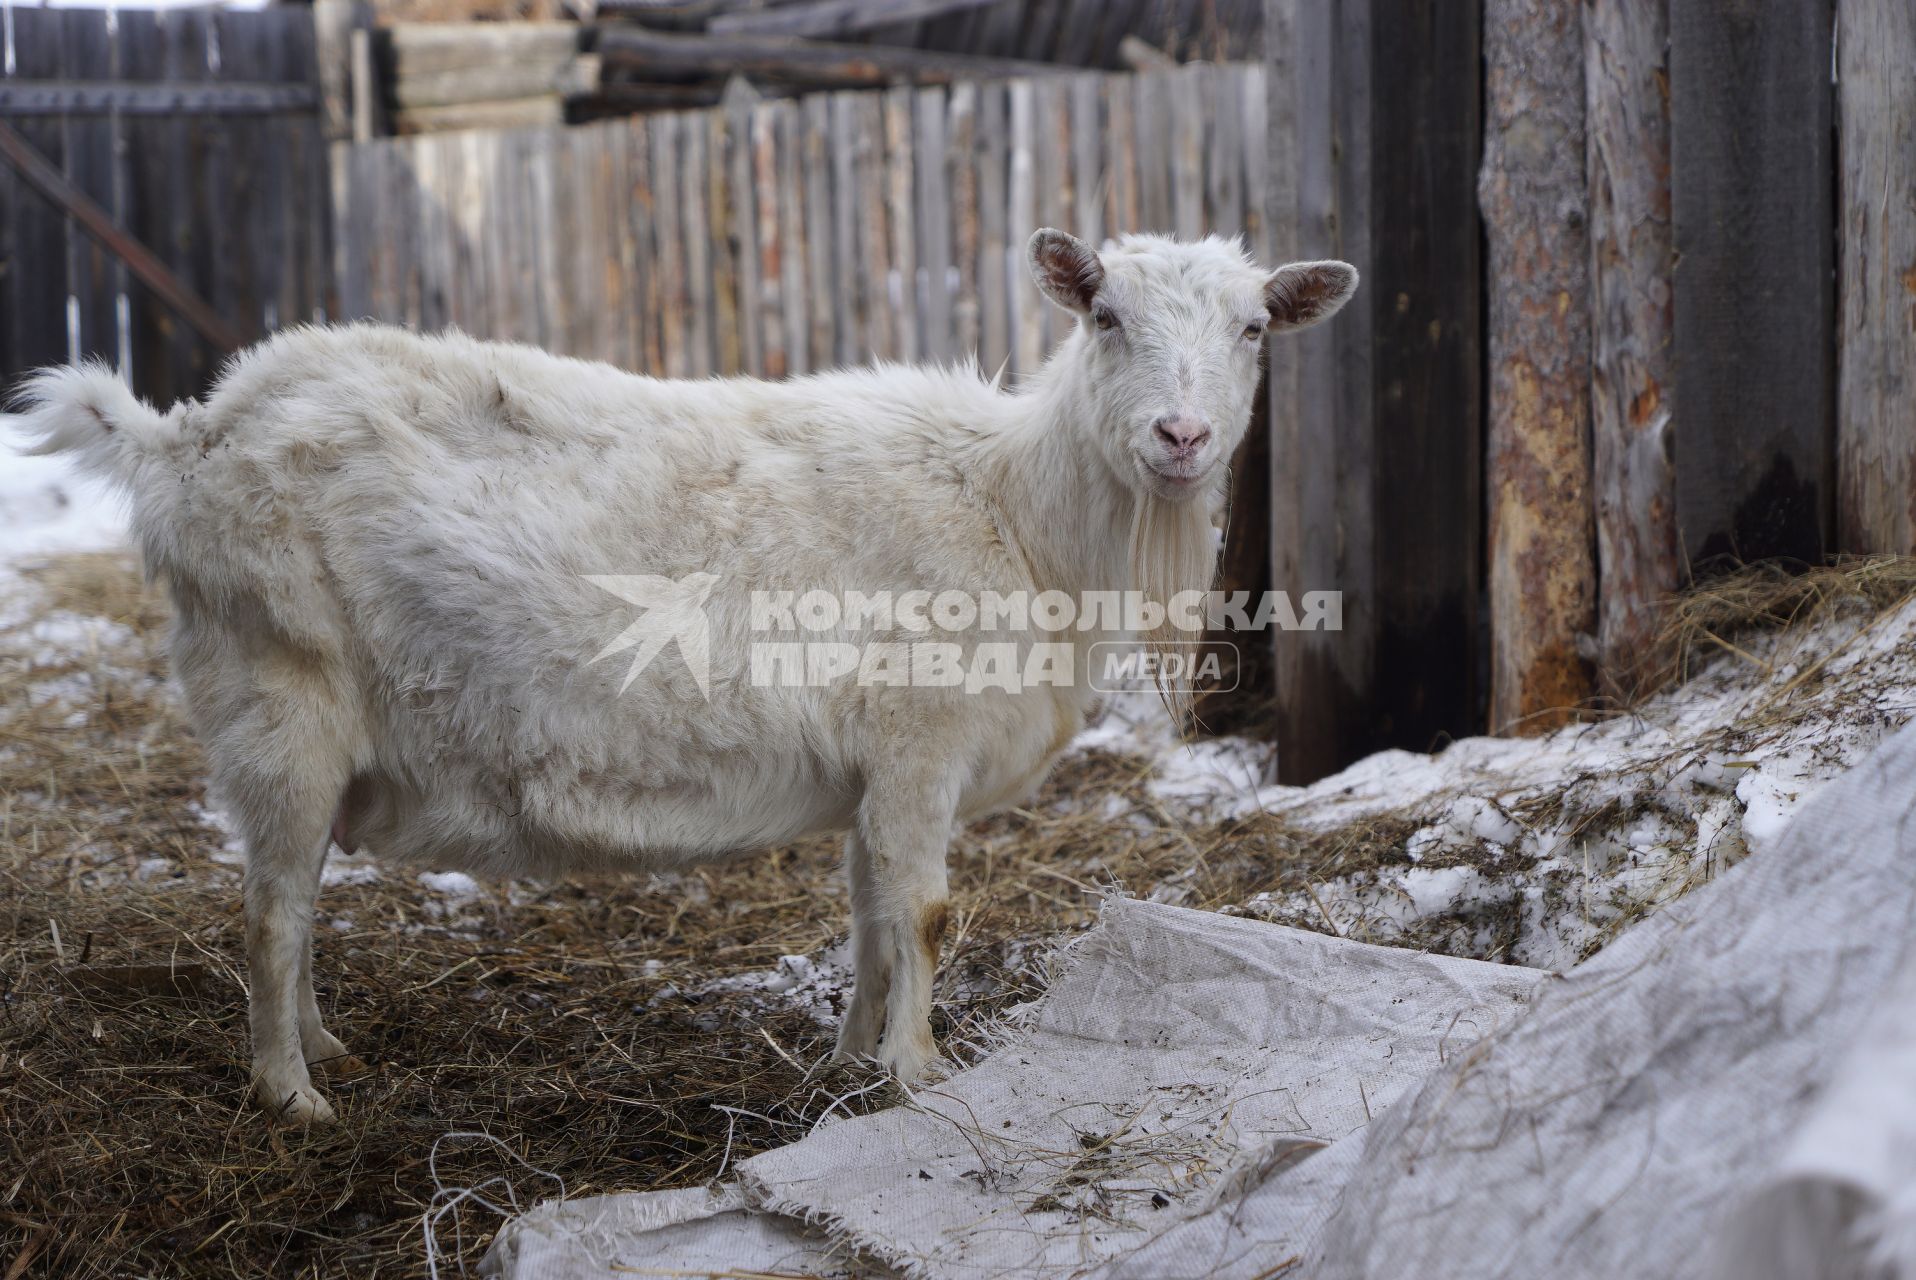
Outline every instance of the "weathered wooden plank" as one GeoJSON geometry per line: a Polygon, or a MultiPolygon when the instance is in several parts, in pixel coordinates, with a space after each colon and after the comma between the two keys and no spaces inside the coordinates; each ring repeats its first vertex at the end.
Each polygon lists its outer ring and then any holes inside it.
{"type": "Polygon", "coordinates": [[[685,119],[677,114],[660,114],[651,118],[651,155],[653,224],[653,261],[658,265],[658,314],[660,327],[660,367],[665,378],[688,377],[691,359],[687,354],[689,306],[686,260],[681,229],[679,154],[685,119]]]}
{"type": "Polygon", "coordinates": [[[727,376],[745,371],[745,318],[739,309],[745,256],[740,240],[740,198],[732,183],[736,177],[734,148],[741,145],[735,106],[717,111],[707,111],[702,118],[709,161],[705,175],[705,199],[707,223],[713,247],[713,287],[713,372],[727,376]]]}
{"type": "Polygon", "coordinates": [[[918,265],[916,226],[912,88],[901,87],[886,91],[883,99],[884,183],[889,240],[889,272],[884,282],[894,337],[893,356],[902,361],[914,361],[920,356],[918,265]]]}
{"type": "Polygon", "coordinates": [[[858,211],[857,263],[865,348],[854,356],[861,361],[886,360],[897,358],[897,332],[891,298],[892,245],[888,225],[888,186],[885,157],[882,103],[874,95],[854,95],[855,153],[857,164],[854,195],[858,211]]]}
{"type": "MultiPolygon", "coordinates": [[[[115,358],[119,344],[114,259],[97,241],[69,221],[65,238],[72,348],[78,354],[115,358]]],[[[109,212],[115,208],[113,122],[109,117],[68,115],[63,117],[64,172],[67,180],[109,212]]],[[[62,66],[65,77],[88,79],[111,77],[114,55],[104,10],[67,10],[62,13],[62,66]]]]}
{"type": "Polygon", "coordinates": [[[1106,192],[1100,143],[1104,135],[1103,106],[1100,90],[1101,77],[1080,73],[1069,80],[1072,207],[1072,226],[1067,228],[1093,245],[1101,245],[1105,235],[1104,215],[1106,192]]]}
{"type": "Polygon", "coordinates": [[[687,302],[686,347],[688,377],[706,377],[714,371],[717,352],[714,319],[713,230],[708,212],[711,200],[710,179],[710,153],[707,119],[702,113],[683,116],[681,167],[682,228],[687,302]]]}
{"type": "Polygon", "coordinates": [[[395,113],[392,121],[395,132],[402,134],[419,134],[476,129],[509,129],[558,127],[564,120],[564,100],[555,93],[525,98],[415,107],[395,113]]]}
{"type": "Polygon", "coordinates": [[[1175,72],[1140,73],[1132,81],[1136,109],[1135,120],[1140,230],[1163,234],[1175,230],[1175,213],[1172,201],[1172,130],[1170,82],[1175,72]]]}
{"type": "Polygon", "coordinates": [[[837,93],[831,96],[830,144],[831,178],[831,240],[833,248],[832,286],[835,363],[846,367],[860,360],[868,345],[864,297],[860,283],[865,268],[860,259],[861,239],[857,230],[860,216],[858,148],[857,94],[837,93]]]}
{"type": "Polygon", "coordinates": [[[1012,326],[1010,351],[1012,372],[1024,378],[1039,369],[1043,358],[1043,313],[1051,305],[1041,297],[1024,268],[1026,246],[1039,225],[1035,167],[1036,123],[1034,83],[1027,79],[1009,84],[1010,156],[1006,237],[1012,326]]]}
{"type": "Polygon", "coordinates": [[[1916,91],[1912,90],[1911,68],[1916,66],[1916,10],[1898,0],[1838,0],[1840,122],[1840,229],[1844,245],[1840,284],[1841,342],[1837,449],[1840,549],[1852,553],[1916,554],[1916,91]]]}
{"type": "Polygon", "coordinates": [[[927,360],[945,362],[953,355],[952,268],[952,201],[946,129],[948,121],[947,91],[934,87],[917,91],[914,107],[919,259],[923,287],[918,291],[922,318],[920,355],[927,360]]]}
{"type": "Polygon", "coordinates": [[[1131,77],[1107,77],[1103,83],[1106,130],[1105,186],[1106,190],[1105,228],[1107,237],[1115,237],[1142,229],[1139,202],[1139,168],[1134,85],[1131,77]]]}
{"type": "Polygon", "coordinates": [[[1677,265],[1673,323],[1678,357],[1676,457],[1679,526],[1693,567],[1723,555],[1742,560],[1781,556],[1814,562],[1826,551],[1833,493],[1829,474],[1835,377],[1830,0],[1759,0],[1730,6],[1706,0],[1671,0],[1672,212],[1677,265]]]}
{"type": "MultiPolygon", "coordinates": [[[[1474,0],[1428,5],[1415,0],[1372,0],[1373,44],[1369,273],[1358,317],[1368,316],[1372,383],[1376,619],[1372,725],[1375,744],[1425,750],[1475,731],[1480,723],[1477,622],[1483,586],[1483,549],[1477,513],[1483,510],[1483,268],[1477,212],[1477,183],[1482,142],[1480,12],[1474,0]]],[[[1571,174],[1581,174],[1581,155],[1570,157],[1571,174]]]]}
{"type": "Polygon", "coordinates": [[[1008,201],[1007,88],[999,83],[979,87],[978,203],[980,223],[979,254],[980,364],[987,375],[994,375],[1010,357],[1011,330],[1007,230],[1008,201]]]}
{"type": "Polygon", "coordinates": [[[1210,79],[1205,103],[1209,117],[1203,164],[1204,196],[1204,219],[1208,227],[1225,236],[1242,235],[1246,229],[1243,196],[1245,161],[1242,140],[1242,110],[1239,97],[1245,83],[1235,67],[1220,67],[1210,79]]]}
{"type": "Polygon", "coordinates": [[[893,84],[947,84],[960,79],[1047,74],[1051,69],[1040,63],[880,45],[843,45],[781,37],[676,35],[630,26],[601,29],[597,47],[607,67],[627,68],[662,80],[691,75],[750,75],[810,86],[881,86],[893,84]]]}
{"type": "Polygon", "coordinates": [[[834,146],[838,137],[835,125],[835,101],[824,95],[811,95],[801,101],[801,162],[805,212],[805,270],[809,328],[808,353],[805,367],[808,371],[829,367],[838,362],[839,325],[845,313],[838,309],[845,297],[842,273],[834,268],[836,226],[833,201],[834,146]]]}
{"type": "Polygon", "coordinates": [[[787,333],[785,256],[791,248],[779,203],[783,188],[780,163],[781,119],[790,115],[790,104],[764,104],[754,109],[750,120],[754,218],[757,255],[757,296],[752,300],[758,314],[760,353],[756,374],[783,379],[791,370],[787,333]]]}
{"type": "Polygon", "coordinates": [[[973,84],[960,84],[952,87],[949,100],[945,167],[951,203],[949,251],[953,284],[950,297],[952,354],[959,357],[977,355],[979,343],[979,269],[980,235],[977,156],[978,89],[973,84]]]}
{"type": "Polygon", "coordinates": [[[1585,222],[1585,103],[1580,9],[1528,0],[1488,0],[1486,11],[1487,122],[1481,192],[1490,256],[1489,577],[1492,645],[1490,721],[1493,728],[1539,732],[1559,724],[1593,692],[1592,668],[1578,641],[1595,633],[1595,576],[1588,440],[1590,399],[1589,248],[1585,222]]]}
{"type": "Polygon", "coordinates": [[[1268,105],[1272,90],[1264,65],[1251,65],[1238,72],[1243,81],[1239,102],[1245,175],[1244,200],[1246,241],[1255,257],[1261,262],[1274,262],[1277,257],[1273,247],[1272,210],[1277,207],[1273,195],[1278,179],[1268,162],[1273,117],[1268,105]]]}
{"type": "Polygon", "coordinates": [[[476,67],[396,74],[390,82],[390,100],[402,113],[419,109],[548,96],[567,98],[596,94],[600,81],[600,61],[596,55],[567,53],[551,63],[535,60],[499,62],[476,67]]]}
{"type": "Polygon", "coordinates": [[[1671,394],[1674,382],[1671,287],[1674,264],[1670,217],[1670,138],[1667,47],[1668,13],[1666,0],[1598,0],[1583,11],[1587,111],[1587,183],[1590,209],[1592,322],[1591,411],[1598,566],[1598,678],[1601,693],[1626,700],[1659,662],[1655,650],[1660,606],[1680,583],[1682,568],[1671,457],[1671,394]]]}
{"type": "MultiPolygon", "coordinates": [[[[1354,335],[1349,316],[1271,343],[1267,376],[1271,431],[1272,578],[1275,589],[1291,593],[1331,590],[1342,592],[1342,631],[1277,631],[1273,636],[1279,780],[1305,784],[1335,771],[1362,753],[1373,737],[1369,702],[1374,644],[1367,618],[1370,602],[1369,496],[1354,478],[1369,479],[1369,432],[1340,419],[1338,380],[1354,335]]],[[[1360,211],[1342,209],[1335,156],[1361,136],[1358,114],[1369,102],[1336,74],[1339,7],[1310,0],[1266,0],[1265,16],[1272,261],[1343,257],[1363,272],[1371,265],[1354,237],[1360,211]]]]}
{"type": "MultiPolygon", "coordinates": [[[[21,188],[13,212],[18,221],[13,228],[15,252],[8,281],[15,346],[8,354],[13,366],[5,371],[10,378],[42,365],[62,363],[73,354],[69,344],[67,218],[32,192],[21,188]]],[[[23,77],[57,79],[61,73],[64,15],[56,10],[17,8],[9,10],[15,73],[23,77]]],[[[27,117],[16,122],[17,134],[57,171],[66,172],[65,128],[61,119],[27,117]]]]}
{"type": "Polygon", "coordinates": [[[1170,164],[1171,210],[1169,226],[1182,238],[1196,238],[1206,233],[1204,178],[1207,108],[1211,92],[1211,68],[1200,63],[1167,72],[1165,78],[1170,104],[1170,164]]]}
{"type": "Polygon", "coordinates": [[[815,37],[832,37],[864,32],[884,24],[937,18],[990,5],[996,0],[807,0],[803,3],[785,4],[766,9],[745,9],[713,16],[706,29],[714,35],[740,34],[815,37]]]}
{"type": "MultiPolygon", "coordinates": [[[[1057,76],[1033,83],[1034,136],[1033,141],[1033,168],[1036,199],[1036,225],[1071,230],[1075,225],[1070,203],[1069,133],[1070,122],[1066,104],[1066,84],[1057,76]]],[[[1040,359],[1061,339],[1072,320],[1053,305],[1045,304],[1038,309],[1040,359]]]]}
{"type": "Polygon", "coordinates": [[[577,51],[584,28],[573,22],[518,21],[506,23],[399,22],[381,30],[382,53],[396,72],[406,75],[512,67],[530,64],[555,65],[577,51]]]}
{"type": "Polygon", "coordinates": [[[761,203],[769,198],[776,223],[779,246],[779,317],[784,373],[773,375],[768,341],[768,376],[800,375],[811,369],[809,303],[807,297],[807,248],[805,208],[802,117],[797,103],[783,102],[772,105],[774,170],[769,197],[761,190],[761,203]]]}

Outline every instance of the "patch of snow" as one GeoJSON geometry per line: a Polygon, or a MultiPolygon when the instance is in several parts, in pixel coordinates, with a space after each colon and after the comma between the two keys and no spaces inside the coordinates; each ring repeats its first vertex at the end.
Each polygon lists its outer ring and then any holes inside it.
{"type": "MultiPolygon", "coordinates": [[[[716,980],[695,989],[688,997],[695,1000],[731,992],[757,996],[768,1002],[803,1010],[822,1026],[835,1027],[851,992],[852,982],[852,961],[848,943],[837,943],[814,956],[790,955],[781,957],[774,968],[716,980]]],[[[661,989],[654,998],[654,1004],[669,998],[688,998],[686,994],[670,986],[661,989]]],[[[718,1024],[715,1015],[701,1015],[701,1025],[708,1019],[714,1029],[718,1024]]]]}
{"type": "Polygon", "coordinates": [[[478,881],[466,873],[454,870],[450,871],[427,871],[419,873],[417,878],[422,885],[435,892],[455,898],[468,898],[480,896],[483,891],[478,881]]]}
{"type": "Polygon", "coordinates": [[[12,455],[18,438],[0,433],[0,449],[9,453],[0,469],[0,562],[15,562],[59,553],[110,549],[128,546],[127,517],[123,500],[98,482],[79,476],[65,458],[12,455]]]}
{"type": "MultiPolygon", "coordinates": [[[[1268,763],[1249,743],[1178,744],[1163,717],[1118,707],[1076,743],[1142,753],[1155,761],[1155,793],[1182,802],[1195,819],[1229,819],[1262,812],[1306,832],[1332,833],[1360,820],[1395,819],[1413,828],[1395,855],[1296,892],[1259,894],[1242,907],[1253,915],[1369,940],[1423,946],[1557,970],[1572,966],[1633,920],[1747,856],[1768,850],[1810,795],[1859,761],[1916,712],[1916,602],[1864,622],[1852,616],[1745,640],[1748,658],[1726,655],[1631,713],[1526,739],[1481,737],[1457,741],[1439,754],[1382,751],[1308,787],[1246,783],[1268,763]]],[[[1157,900],[1176,901],[1177,885],[1138,889],[1157,900]]]]}

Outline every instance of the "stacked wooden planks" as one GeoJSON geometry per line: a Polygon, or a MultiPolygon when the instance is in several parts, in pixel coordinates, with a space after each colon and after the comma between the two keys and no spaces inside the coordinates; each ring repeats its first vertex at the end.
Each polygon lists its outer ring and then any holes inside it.
{"type": "Polygon", "coordinates": [[[599,83],[599,60],[595,54],[580,52],[589,29],[565,21],[483,24],[400,23],[377,32],[394,132],[421,133],[450,129],[519,127],[563,124],[566,100],[596,94],[599,83]]]}

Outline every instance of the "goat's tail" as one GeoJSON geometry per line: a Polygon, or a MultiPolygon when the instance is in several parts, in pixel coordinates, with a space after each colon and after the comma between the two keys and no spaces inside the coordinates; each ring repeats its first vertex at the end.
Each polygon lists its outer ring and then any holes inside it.
{"type": "Polygon", "coordinates": [[[83,472],[105,479],[130,493],[138,489],[142,473],[169,454],[180,438],[177,416],[158,412],[134,394],[105,363],[89,362],[41,370],[27,379],[14,395],[9,424],[30,441],[21,452],[36,455],[67,454],[83,472]]]}

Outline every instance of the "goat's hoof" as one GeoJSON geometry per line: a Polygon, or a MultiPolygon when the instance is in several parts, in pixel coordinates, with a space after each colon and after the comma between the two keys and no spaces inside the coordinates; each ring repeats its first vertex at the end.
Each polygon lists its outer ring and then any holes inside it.
{"type": "Polygon", "coordinates": [[[886,1041],[880,1044],[876,1057],[880,1065],[901,1082],[909,1083],[923,1074],[935,1055],[932,1045],[908,1038],[902,1038],[899,1042],[886,1041]]]}
{"type": "Polygon", "coordinates": [[[288,1126],[306,1127],[327,1126],[336,1123],[337,1117],[329,1103],[310,1085],[293,1086],[285,1089],[271,1088],[262,1083],[256,1086],[256,1095],[276,1123],[288,1126]]]}

